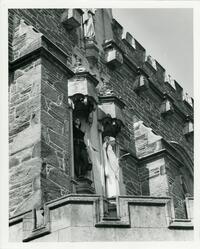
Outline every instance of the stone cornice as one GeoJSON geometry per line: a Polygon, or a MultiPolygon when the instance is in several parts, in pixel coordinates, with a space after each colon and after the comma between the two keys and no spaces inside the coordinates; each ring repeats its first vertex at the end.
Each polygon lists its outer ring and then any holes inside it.
{"type": "Polygon", "coordinates": [[[53,43],[46,37],[45,36],[41,36],[41,41],[38,47],[26,54],[17,59],[10,62],[9,63],[9,70],[12,71],[16,70],[17,69],[38,58],[43,57],[55,63],[55,62],[59,64],[66,73],[71,77],[75,74],[74,73],[67,65],[68,59],[68,55],[65,53],[58,47],[53,43]]]}
{"type": "Polygon", "coordinates": [[[99,96],[99,100],[101,104],[102,103],[112,102],[116,103],[123,109],[125,106],[124,102],[115,96],[99,96]]]}

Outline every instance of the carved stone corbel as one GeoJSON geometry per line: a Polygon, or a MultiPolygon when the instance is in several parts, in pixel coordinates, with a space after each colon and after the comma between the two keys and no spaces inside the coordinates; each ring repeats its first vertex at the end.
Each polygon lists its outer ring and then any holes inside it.
{"type": "Polygon", "coordinates": [[[194,130],[194,125],[192,120],[190,116],[187,116],[185,124],[183,131],[183,133],[185,136],[189,136],[189,135],[193,134],[194,130]]]}
{"type": "Polygon", "coordinates": [[[107,136],[112,137],[114,137],[115,138],[121,130],[123,126],[124,126],[122,121],[120,119],[114,118],[113,118],[109,115],[106,116],[106,117],[101,120],[101,122],[103,126],[103,134],[102,132],[103,138],[107,136]]]}
{"type": "Polygon", "coordinates": [[[109,66],[114,69],[120,67],[123,63],[123,55],[120,49],[112,40],[107,40],[109,41],[105,41],[105,43],[103,45],[105,52],[105,60],[108,66],[109,66]]]}
{"type": "Polygon", "coordinates": [[[162,115],[164,116],[170,114],[172,114],[174,112],[173,103],[171,99],[165,94],[164,95],[164,99],[161,105],[161,106],[160,110],[162,115]]]}
{"type": "Polygon", "coordinates": [[[103,130],[102,134],[103,138],[107,136],[115,138],[121,130],[124,125],[123,120],[123,114],[122,109],[124,108],[125,104],[118,98],[114,96],[101,96],[103,97],[99,97],[100,103],[98,111],[98,119],[102,125],[103,126],[103,130]]]}
{"type": "Polygon", "coordinates": [[[140,75],[137,76],[134,83],[133,88],[134,86],[134,90],[137,94],[138,93],[142,91],[147,90],[149,88],[149,84],[148,80],[145,76],[140,74],[140,75]]]}
{"type": "Polygon", "coordinates": [[[89,121],[91,122],[92,115],[91,115],[93,111],[95,111],[97,105],[95,100],[93,97],[81,94],[76,94],[69,98],[72,102],[73,116],[75,118],[82,118],[86,120],[88,123],[89,121]]]}
{"type": "Polygon", "coordinates": [[[90,73],[83,70],[79,71],[77,69],[75,76],[71,79],[68,82],[68,96],[70,100],[73,111],[73,116],[77,118],[82,118],[86,120],[86,122],[92,123],[92,112],[96,110],[96,108],[98,100],[96,90],[95,86],[96,87],[98,83],[98,82],[90,73]]]}

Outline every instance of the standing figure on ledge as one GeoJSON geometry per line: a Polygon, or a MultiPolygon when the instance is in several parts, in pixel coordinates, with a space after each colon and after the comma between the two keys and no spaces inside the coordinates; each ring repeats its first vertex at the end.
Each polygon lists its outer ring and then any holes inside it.
{"type": "Polygon", "coordinates": [[[83,19],[84,31],[84,36],[86,39],[90,39],[91,40],[95,38],[95,33],[94,20],[94,16],[93,18],[95,11],[95,9],[86,9],[83,15],[83,19]]]}
{"type": "Polygon", "coordinates": [[[84,177],[87,173],[87,171],[91,171],[92,167],[92,165],[90,161],[89,162],[89,158],[86,146],[84,140],[85,133],[80,129],[81,127],[81,122],[79,118],[76,118],[73,123],[73,132],[74,150],[74,158],[75,174],[77,178],[84,177]]]}
{"type": "Polygon", "coordinates": [[[104,139],[103,149],[104,155],[105,168],[104,169],[105,176],[106,194],[108,198],[113,197],[115,197],[119,195],[119,166],[118,159],[115,153],[113,148],[114,148],[116,141],[115,143],[115,138],[113,137],[106,136],[104,139]]]}

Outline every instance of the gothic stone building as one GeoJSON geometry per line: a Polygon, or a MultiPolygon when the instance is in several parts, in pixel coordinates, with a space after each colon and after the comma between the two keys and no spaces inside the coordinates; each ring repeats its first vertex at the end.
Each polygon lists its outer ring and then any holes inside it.
{"type": "Polygon", "coordinates": [[[9,200],[10,218],[9,223],[10,241],[29,242],[91,241],[184,240],[193,240],[193,99],[186,94],[181,87],[156,60],[146,53],[144,47],[114,19],[110,9],[9,9],[9,125],[10,185],[9,200]]]}

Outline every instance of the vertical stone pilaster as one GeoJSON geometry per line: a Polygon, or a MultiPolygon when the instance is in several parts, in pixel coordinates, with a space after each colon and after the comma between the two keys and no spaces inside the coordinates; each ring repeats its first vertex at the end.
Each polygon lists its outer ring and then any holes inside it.
{"type": "Polygon", "coordinates": [[[67,86],[68,78],[74,74],[59,59],[68,57],[40,33],[33,28],[34,27],[27,25],[22,19],[15,28],[12,41],[13,49],[13,60],[10,64],[11,78],[10,76],[9,99],[9,136],[10,148],[9,152],[10,156],[10,216],[14,216],[30,210],[34,208],[38,209],[46,202],[58,198],[71,192],[71,160],[70,131],[70,114],[68,106],[68,95],[67,86]]]}

